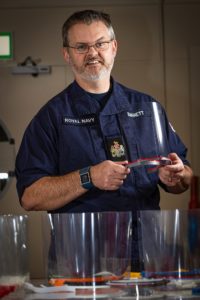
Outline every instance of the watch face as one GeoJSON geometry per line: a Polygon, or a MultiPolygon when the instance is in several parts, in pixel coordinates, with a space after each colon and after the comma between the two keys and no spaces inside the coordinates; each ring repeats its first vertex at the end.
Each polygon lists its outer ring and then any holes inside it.
{"type": "Polygon", "coordinates": [[[85,174],[81,174],[81,180],[82,184],[89,183],[90,181],[89,174],[87,173],[83,173],[85,174]]]}

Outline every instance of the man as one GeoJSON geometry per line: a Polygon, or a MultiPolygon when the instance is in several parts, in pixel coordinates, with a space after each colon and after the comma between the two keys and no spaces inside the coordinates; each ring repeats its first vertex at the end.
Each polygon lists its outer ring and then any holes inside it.
{"type": "Polygon", "coordinates": [[[192,171],[186,158],[187,149],[169,124],[164,110],[158,102],[148,95],[127,88],[116,82],[111,76],[111,72],[117,51],[117,43],[109,15],[97,11],[87,10],[74,13],[63,25],[63,53],[65,61],[70,65],[76,80],[63,91],[48,102],[33,119],[26,130],[17,156],[16,163],[17,188],[21,204],[25,210],[43,210],[53,212],[80,212],[141,210],[146,209],[159,209],[159,203],[160,199],[158,185],[162,186],[167,192],[176,193],[182,193],[189,187],[192,175],[192,171]],[[151,158],[160,155],[151,110],[151,103],[157,103],[159,110],[168,157],[171,161],[171,165],[162,166],[155,172],[149,173],[146,166],[128,168],[128,162],[137,160],[143,157],[151,158]]]}

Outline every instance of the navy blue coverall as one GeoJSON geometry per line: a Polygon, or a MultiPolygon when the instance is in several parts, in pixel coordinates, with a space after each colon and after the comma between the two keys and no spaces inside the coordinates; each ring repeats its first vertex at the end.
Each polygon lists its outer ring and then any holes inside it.
{"type": "MultiPolygon", "coordinates": [[[[89,166],[95,165],[107,159],[112,159],[109,147],[110,141],[121,140],[125,151],[125,157],[129,162],[141,158],[153,157],[160,155],[158,142],[150,104],[156,100],[150,96],[125,87],[112,80],[112,91],[103,109],[98,101],[94,99],[78,85],[75,81],[64,90],[44,105],[30,123],[26,130],[17,156],[16,163],[17,188],[20,199],[25,188],[43,176],[59,176],[89,166]]],[[[133,168],[121,187],[115,191],[105,191],[97,188],[93,188],[83,195],[65,206],[54,211],[55,213],[66,212],[124,211],[133,210],[159,209],[159,202],[160,198],[158,184],[160,184],[165,188],[159,181],[157,172],[149,174],[145,166],[137,168],[133,168]]],[[[159,103],[159,111],[165,143],[168,153],[175,151],[185,164],[189,164],[186,158],[187,149],[169,123],[164,110],[159,103]]]]}

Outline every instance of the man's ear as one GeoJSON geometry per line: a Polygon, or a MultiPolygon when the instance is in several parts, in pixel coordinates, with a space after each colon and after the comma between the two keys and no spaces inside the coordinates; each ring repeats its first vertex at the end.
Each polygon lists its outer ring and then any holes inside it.
{"type": "Polygon", "coordinates": [[[116,39],[115,41],[114,39],[112,43],[114,43],[112,45],[113,49],[113,53],[115,54],[116,57],[118,46],[116,39]]]}
{"type": "Polygon", "coordinates": [[[68,51],[66,47],[64,47],[63,49],[62,47],[63,56],[66,62],[69,63],[69,55],[68,51]]]}

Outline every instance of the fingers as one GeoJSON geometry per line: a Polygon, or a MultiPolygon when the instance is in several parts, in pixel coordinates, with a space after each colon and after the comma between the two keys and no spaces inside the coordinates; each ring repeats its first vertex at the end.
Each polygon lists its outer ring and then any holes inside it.
{"type": "Polygon", "coordinates": [[[130,169],[126,167],[127,161],[119,162],[113,162],[108,160],[101,163],[95,166],[91,167],[90,171],[93,184],[98,188],[104,190],[115,190],[119,188],[123,183],[127,176],[130,172],[130,169]]]}
{"type": "Polygon", "coordinates": [[[166,179],[166,185],[170,186],[174,186],[178,184],[180,181],[181,183],[181,176],[175,176],[172,174],[170,174],[166,179]]]}
{"type": "MultiPolygon", "coordinates": [[[[167,166],[170,167],[171,167],[171,171],[172,170],[176,171],[175,170],[179,171],[184,168],[183,162],[182,161],[176,153],[170,153],[168,156],[172,163],[173,164],[167,166]]],[[[170,170],[170,168],[168,169],[170,170]]]]}
{"type": "Polygon", "coordinates": [[[168,165],[160,168],[159,171],[159,177],[162,182],[168,186],[174,186],[181,182],[184,177],[184,165],[182,161],[177,155],[176,153],[170,153],[169,156],[170,160],[171,158],[172,164],[170,165],[168,165]]]}

